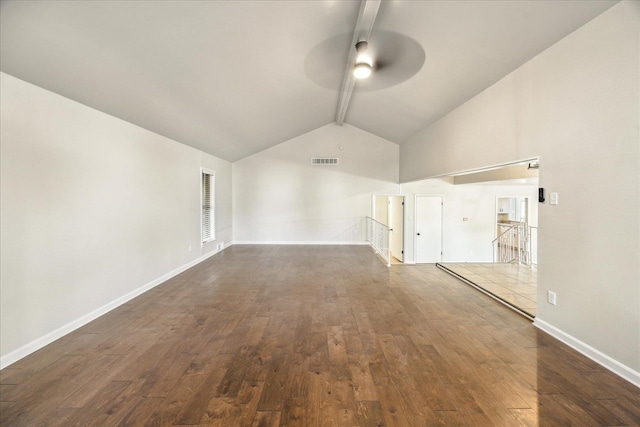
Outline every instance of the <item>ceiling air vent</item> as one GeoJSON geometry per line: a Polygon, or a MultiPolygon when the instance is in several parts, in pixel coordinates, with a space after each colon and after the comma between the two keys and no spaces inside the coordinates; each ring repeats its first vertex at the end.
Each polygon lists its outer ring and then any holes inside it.
{"type": "Polygon", "coordinates": [[[338,165],[339,163],[339,158],[317,158],[315,157],[311,159],[311,164],[314,165],[338,165]]]}

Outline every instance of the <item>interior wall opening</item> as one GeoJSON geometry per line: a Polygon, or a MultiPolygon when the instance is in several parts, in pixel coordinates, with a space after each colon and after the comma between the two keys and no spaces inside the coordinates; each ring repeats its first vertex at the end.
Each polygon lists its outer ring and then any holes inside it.
{"type": "MultiPolygon", "coordinates": [[[[539,160],[534,160],[450,177],[457,190],[455,204],[461,206],[462,218],[449,218],[449,224],[461,224],[456,233],[445,233],[443,261],[438,265],[485,293],[532,319],[536,316],[537,307],[538,215],[539,160]],[[465,242],[470,249],[453,251],[447,255],[447,247],[459,246],[465,242]]],[[[447,212],[447,203],[445,199],[445,216],[458,213],[447,212]]]]}

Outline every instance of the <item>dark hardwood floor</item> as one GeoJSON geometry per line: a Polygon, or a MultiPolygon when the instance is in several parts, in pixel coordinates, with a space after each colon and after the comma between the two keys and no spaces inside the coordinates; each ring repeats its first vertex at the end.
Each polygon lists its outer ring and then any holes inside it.
{"type": "Polygon", "coordinates": [[[0,372],[0,426],[108,426],[215,425],[238,426],[430,426],[435,425],[502,426],[587,426],[640,425],[640,390],[533,327],[528,320],[432,266],[384,266],[367,246],[234,246],[0,372]]]}

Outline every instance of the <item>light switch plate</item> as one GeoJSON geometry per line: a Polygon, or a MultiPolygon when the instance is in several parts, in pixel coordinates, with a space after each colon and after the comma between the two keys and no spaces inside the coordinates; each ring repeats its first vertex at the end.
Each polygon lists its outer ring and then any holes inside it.
{"type": "Polygon", "coordinates": [[[553,205],[557,205],[558,203],[558,193],[550,193],[550,204],[553,205]]]}

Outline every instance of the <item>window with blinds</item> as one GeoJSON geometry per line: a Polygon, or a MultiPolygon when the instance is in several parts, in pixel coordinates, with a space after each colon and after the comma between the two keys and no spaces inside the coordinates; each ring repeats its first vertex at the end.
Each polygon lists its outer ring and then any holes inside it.
{"type": "Polygon", "coordinates": [[[201,217],[201,228],[202,242],[205,243],[215,240],[215,176],[213,171],[208,171],[203,169],[201,173],[201,202],[202,206],[201,217]]]}

